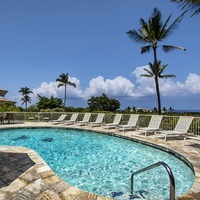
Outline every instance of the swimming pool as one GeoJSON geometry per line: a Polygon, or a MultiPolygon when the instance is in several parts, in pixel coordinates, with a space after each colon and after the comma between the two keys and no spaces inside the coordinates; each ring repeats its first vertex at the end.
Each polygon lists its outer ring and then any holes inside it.
{"type": "MultiPolygon", "coordinates": [[[[177,197],[187,192],[191,187],[194,181],[194,175],[192,171],[185,163],[174,156],[163,151],[144,145],[119,138],[95,133],[96,132],[80,131],[69,129],[36,128],[32,129],[23,128],[23,129],[0,130],[0,145],[23,146],[31,148],[38,152],[49,165],[55,173],[59,175],[63,179],[70,184],[90,192],[106,196],[112,196],[112,192],[122,192],[125,194],[130,194],[130,177],[131,173],[137,170],[159,161],[162,161],[168,164],[171,168],[175,177],[176,185],[176,197],[177,197]]],[[[147,194],[150,191],[149,195],[156,194],[157,199],[168,199],[169,193],[169,179],[165,170],[161,167],[160,167],[150,171],[150,172],[141,174],[135,177],[135,183],[134,187],[136,191],[143,192],[143,196],[147,194]]],[[[156,199],[155,197],[151,199],[156,199]]]]}

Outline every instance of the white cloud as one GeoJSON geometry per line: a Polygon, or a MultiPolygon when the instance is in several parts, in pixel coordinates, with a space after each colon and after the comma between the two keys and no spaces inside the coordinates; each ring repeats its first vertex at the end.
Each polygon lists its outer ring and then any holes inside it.
{"type": "MultiPolygon", "coordinates": [[[[62,87],[62,86],[58,88],[58,82],[48,82],[50,83],[43,82],[38,88],[34,88],[32,91],[33,93],[31,96],[33,103],[36,103],[38,100],[37,96],[38,94],[42,96],[48,97],[48,98],[52,96],[56,98],[60,98],[63,99],[64,97],[64,87],[62,87]]],[[[67,86],[67,98],[84,98],[84,96],[81,89],[80,88],[80,81],[74,77],[69,77],[70,82],[71,82],[76,84],[76,88],[72,87],[74,86],[67,86]]]]}
{"type": "Polygon", "coordinates": [[[137,85],[138,93],[140,93],[141,96],[147,95],[151,95],[155,93],[155,83],[153,78],[149,78],[141,76],[141,74],[146,74],[144,70],[144,68],[147,68],[148,70],[148,66],[143,66],[141,67],[137,67],[131,74],[136,77],[136,81],[137,85]]]}
{"type": "Polygon", "coordinates": [[[189,92],[193,94],[200,94],[200,75],[190,73],[187,77],[185,83],[185,85],[188,91],[189,92]]]}
{"type": "MultiPolygon", "coordinates": [[[[176,81],[176,78],[173,78],[159,79],[159,84],[161,95],[166,96],[177,96],[177,95],[181,96],[185,96],[193,94],[200,94],[200,76],[196,74],[192,74],[190,73],[186,78],[185,82],[183,83],[179,82],[181,81],[176,81]]],[[[143,68],[147,68],[148,70],[148,66],[145,66],[141,67],[137,67],[132,73],[132,75],[135,75],[136,77],[137,88],[141,94],[145,96],[146,95],[155,94],[155,83],[153,78],[148,78],[140,76],[140,74],[144,74],[145,72],[143,68]]]]}
{"type": "Polygon", "coordinates": [[[89,86],[85,91],[85,97],[88,98],[92,96],[99,95],[100,95],[103,93],[104,93],[108,96],[116,96],[114,97],[121,96],[138,96],[138,94],[134,92],[135,88],[135,85],[129,80],[128,79],[121,76],[116,77],[113,79],[105,79],[101,76],[97,76],[99,77],[94,78],[89,82],[89,86]]]}
{"type": "MultiPolygon", "coordinates": [[[[138,97],[156,95],[154,79],[152,78],[146,78],[139,75],[146,72],[142,68],[148,68],[148,66],[144,66],[142,67],[137,67],[131,74],[136,77],[135,83],[131,82],[131,80],[121,76],[116,77],[113,79],[105,79],[101,76],[91,79],[87,88],[83,90],[80,86],[80,80],[74,77],[69,77],[70,81],[76,84],[76,88],[71,86],[67,86],[67,97],[70,101],[70,99],[80,99],[84,100],[84,101],[88,99],[92,96],[98,96],[104,93],[108,96],[113,98],[124,97],[138,97]]],[[[185,82],[181,83],[180,81],[176,81],[176,78],[166,79],[159,79],[159,83],[161,95],[170,97],[183,96],[187,96],[195,94],[200,94],[200,76],[196,74],[189,74],[186,78],[185,82]]],[[[37,94],[48,97],[52,96],[63,99],[64,95],[64,87],[57,88],[58,82],[48,82],[50,83],[43,82],[38,88],[34,88],[31,96],[32,100],[32,104],[38,102],[37,94]]]]}

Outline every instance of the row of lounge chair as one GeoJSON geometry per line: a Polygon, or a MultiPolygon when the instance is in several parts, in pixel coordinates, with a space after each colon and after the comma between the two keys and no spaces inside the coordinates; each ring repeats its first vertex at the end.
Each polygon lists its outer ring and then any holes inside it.
{"type": "Polygon", "coordinates": [[[131,114],[127,123],[128,124],[121,125],[120,122],[123,115],[124,114],[116,114],[112,123],[103,123],[104,117],[105,117],[105,113],[100,113],[98,114],[96,119],[94,122],[90,122],[90,119],[92,114],[90,113],[85,113],[83,118],[81,121],[77,121],[78,115],[78,113],[73,113],[70,119],[69,120],[65,120],[66,115],[61,115],[58,119],[53,121],[53,124],[60,123],[67,124],[65,125],[75,124],[79,126],[88,125],[86,126],[92,127],[96,127],[100,126],[105,129],[116,128],[120,131],[133,130],[135,130],[133,134],[139,134],[144,133],[145,137],[150,132],[154,134],[155,136],[164,137],[165,141],[167,138],[167,136],[171,135],[175,136],[182,135],[187,135],[184,139],[183,145],[185,145],[187,139],[191,139],[200,140],[200,137],[188,135],[185,134],[187,134],[193,119],[193,117],[189,116],[181,116],[178,120],[177,124],[173,130],[161,130],[160,127],[163,117],[162,115],[152,115],[148,125],[147,127],[140,127],[136,124],[138,124],[139,114],[131,114]]]}

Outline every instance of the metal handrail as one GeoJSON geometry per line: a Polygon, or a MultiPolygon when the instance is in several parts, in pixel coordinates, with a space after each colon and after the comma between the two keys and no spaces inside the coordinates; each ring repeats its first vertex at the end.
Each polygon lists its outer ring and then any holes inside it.
{"type": "Polygon", "coordinates": [[[161,165],[164,166],[168,173],[170,181],[170,200],[175,200],[175,182],[174,177],[172,171],[168,165],[166,163],[162,162],[159,162],[155,163],[151,165],[137,171],[132,173],[131,178],[131,194],[133,194],[134,175],[141,173],[146,171],[157,167],[161,165]]]}

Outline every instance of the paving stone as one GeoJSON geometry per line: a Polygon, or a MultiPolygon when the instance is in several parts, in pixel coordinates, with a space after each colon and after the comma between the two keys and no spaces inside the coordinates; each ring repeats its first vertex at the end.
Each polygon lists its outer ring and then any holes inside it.
{"type": "Polygon", "coordinates": [[[40,177],[36,171],[37,170],[33,169],[31,170],[30,170],[23,174],[20,178],[21,179],[27,182],[27,183],[31,183],[36,180],[40,178],[40,177]]]}
{"type": "Polygon", "coordinates": [[[36,198],[35,200],[61,200],[59,196],[60,195],[57,195],[54,191],[48,190],[45,191],[36,198]]]}
{"type": "Polygon", "coordinates": [[[20,191],[16,193],[12,196],[13,200],[35,200],[36,196],[35,196],[32,194],[26,191],[20,191]]]}

